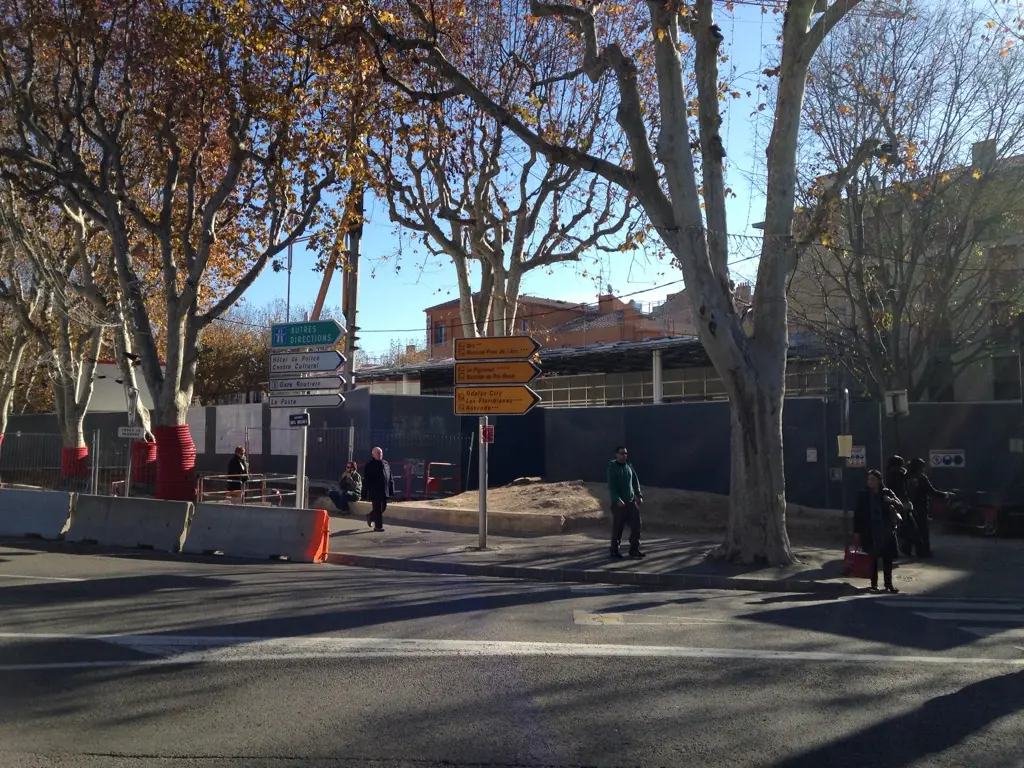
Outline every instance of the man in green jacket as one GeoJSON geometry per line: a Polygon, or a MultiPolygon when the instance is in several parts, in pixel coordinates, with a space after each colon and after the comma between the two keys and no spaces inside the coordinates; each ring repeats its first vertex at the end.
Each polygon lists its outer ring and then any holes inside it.
{"type": "Polygon", "coordinates": [[[630,527],[630,545],[629,556],[633,558],[643,558],[646,554],[640,550],[641,519],[638,505],[643,501],[641,487],[636,473],[628,460],[628,452],[625,446],[618,446],[615,452],[617,457],[608,463],[607,478],[613,521],[613,528],[611,544],[611,558],[623,558],[619,548],[625,525],[630,527]]]}

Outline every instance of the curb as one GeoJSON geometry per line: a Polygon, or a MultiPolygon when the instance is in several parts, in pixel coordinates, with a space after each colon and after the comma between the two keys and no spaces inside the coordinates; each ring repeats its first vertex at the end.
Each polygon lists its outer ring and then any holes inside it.
{"type": "Polygon", "coordinates": [[[782,592],[815,593],[833,596],[858,593],[858,588],[846,583],[834,584],[792,579],[765,579],[693,574],[656,573],[637,571],[615,571],[567,569],[495,565],[404,559],[330,552],[326,563],[334,565],[422,573],[491,577],[561,583],[605,584],[686,589],[708,589],[765,592],[782,592]]]}

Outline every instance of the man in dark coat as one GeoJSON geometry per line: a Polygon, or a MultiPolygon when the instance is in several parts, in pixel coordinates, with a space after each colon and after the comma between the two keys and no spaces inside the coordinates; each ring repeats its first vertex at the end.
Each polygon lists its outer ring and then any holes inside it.
{"type": "Polygon", "coordinates": [[[892,582],[893,562],[897,553],[897,543],[895,533],[896,515],[902,509],[902,505],[895,495],[883,484],[881,473],[877,470],[869,470],[867,480],[867,487],[859,494],[854,515],[854,532],[860,539],[860,547],[872,557],[873,567],[871,581],[871,590],[878,591],[878,559],[882,560],[884,575],[884,584],[886,591],[894,594],[898,592],[892,582]]]}
{"type": "Polygon", "coordinates": [[[639,505],[643,500],[642,492],[636,472],[628,461],[628,452],[625,446],[617,446],[616,456],[607,466],[607,479],[613,522],[611,545],[611,558],[623,558],[619,548],[624,529],[628,525],[630,529],[630,545],[629,556],[633,558],[643,558],[646,554],[640,550],[641,520],[639,505]]]}
{"type": "Polygon", "coordinates": [[[372,503],[372,511],[367,517],[367,523],[376,533],[384,530],[382,520],[388,501],[395,493],[394,481],[389,463],[383,459],[383,450],[379,447],[374,447],[371,452],[371,460],[365,465],[363,473],[363,493],[365,498],[372,503]]]}
{"type": "Polygon", "coordinates": [[[914,544],[917,557],[928,558],[932,557],[930,542],[929,507],[930,499],[935,498],[947,499],[950,493],[936,490],[925,472],[926,462],[920,458],[915,458],[910,462],[907,480],[907,487],[909,499],[913,507],[911,513],[916,524],[917,534],[914,544]]]}

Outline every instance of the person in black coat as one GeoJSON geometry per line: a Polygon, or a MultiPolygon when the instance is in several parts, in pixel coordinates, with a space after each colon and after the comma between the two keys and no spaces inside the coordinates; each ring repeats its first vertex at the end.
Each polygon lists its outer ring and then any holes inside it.
{"type": "Polygon", "coordinates": [[[384,530],[382,522],[383,514],[386,509],[389,499],[394,496],[395,488],[390,466],[387,461],[383,460],[383,450],[379,447],[374,447],[371,452],[371,460],[365,465],[363,473],[363,496],[372,503],[372,511],[367,517],[367,522],[377,533],[384,530]]]}
{"type": "MultiPolygon", "coordinates": [[[[888,461],[883,485],[900,501],[903,509],[910,510],[913,503],[909,497],[907,483],[908,474],[904,459],[898,455],[892,455],[888,461]]],[[[918,538],[918,533],[914,518],[911,514],[906,514],[897,532],[898,548],[905,556],[910,557],[914,546],[918,538]]]]}
{"type": "Polygon", "coordinates": [[[240,495],[245,485],[249,479],[249,466],[244,446],[238,446],[229,462],[228,473],[231,477],[227,482],[227,488],[229,492],[228,496],[240,495]]]}
{"type": "Polygon", "coordinates": [[[928,558],[932,557],[930,542],[929,509],[930,499],[935,498],[947,499],[950,493],[937,490],[932,484],[925,471],[927,464],[923,459],[917,458],[910,461],[907,483],[908,496],[912,506],[911,514],[916,524],[917,534],[914,544],[917,550],[917,557],[928,558]]]}
{"type": "Polygon", "coordinates": [[[892,582],[893,562],[897,554],[896,527],[903,505],[891,490],[884,485],[881,473],[877,470],[869,470],[867,480],[867,487],[859,494],[854,515],[854,533],[859,536],[861,549],[872,556],[873,568],[870,587],[874,591],[878,591],[878,559],[882,560],[884,576],[884,586],[886,591],[894,594],[898,592],[892,582]]]}

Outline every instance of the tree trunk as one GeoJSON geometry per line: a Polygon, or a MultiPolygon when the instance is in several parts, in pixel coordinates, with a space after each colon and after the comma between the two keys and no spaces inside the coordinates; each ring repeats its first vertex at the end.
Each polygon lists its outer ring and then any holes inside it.
{"type": "Polygon", "coordinates": [[[166,370],[159,387],[153,394],[155,407],[153,433],[157,443],[157,474],[154,496],[159,499],[194,501],[196,488],[195,465],[196,450],[187,422],[187,414],[190,405],[198,356],[196,352],[198,335],[195,329],[196,319],[191,311],[186,322],[171,326],[168,336],[168,353],[166,370]]]}
{"type": "Polygon", "coordinates": [[[736,376],[737,393],[731,400],[731,485],[728,534],[715,555],[731,562],[764,565],[786,565],[794,561],[785,524],[786,499],[783,457],[782,412],[783,399],[781,393],[758,387],[752,377],[741,373],[736,376]]]}
{"type": "MultiPolygon", "coordinates": [[[[129,389],[139,389],[138,378],[132,359],[127,356],[133,354],[127,319],[122,310],[117,310],[117,325],[114,336],[114,345],[115,357],[122,380],[129,389]]],[[[151,413],[140,398],[138,402],[137,417],[138,422],[145,430],[147,439],[152,441],[151,413]]]]}
{"type": "Polygon", "coordinates": [[[28,340],[28,335],[22,328],[16,328],[13,333],[13,338],[8,352],[3,361],[3,368],[0,372],[0,442],[2,442],[3,436],[6,431],[9,416],[25,350],[28,340]]]}
{"type": "Polygon", "coordinates": [[[468,264],[465,259],[452,258],[456,269],[459,298],[460,318],[462,325],[462,337],[477,337],[477,329],[474,304],[468,264]]]}

